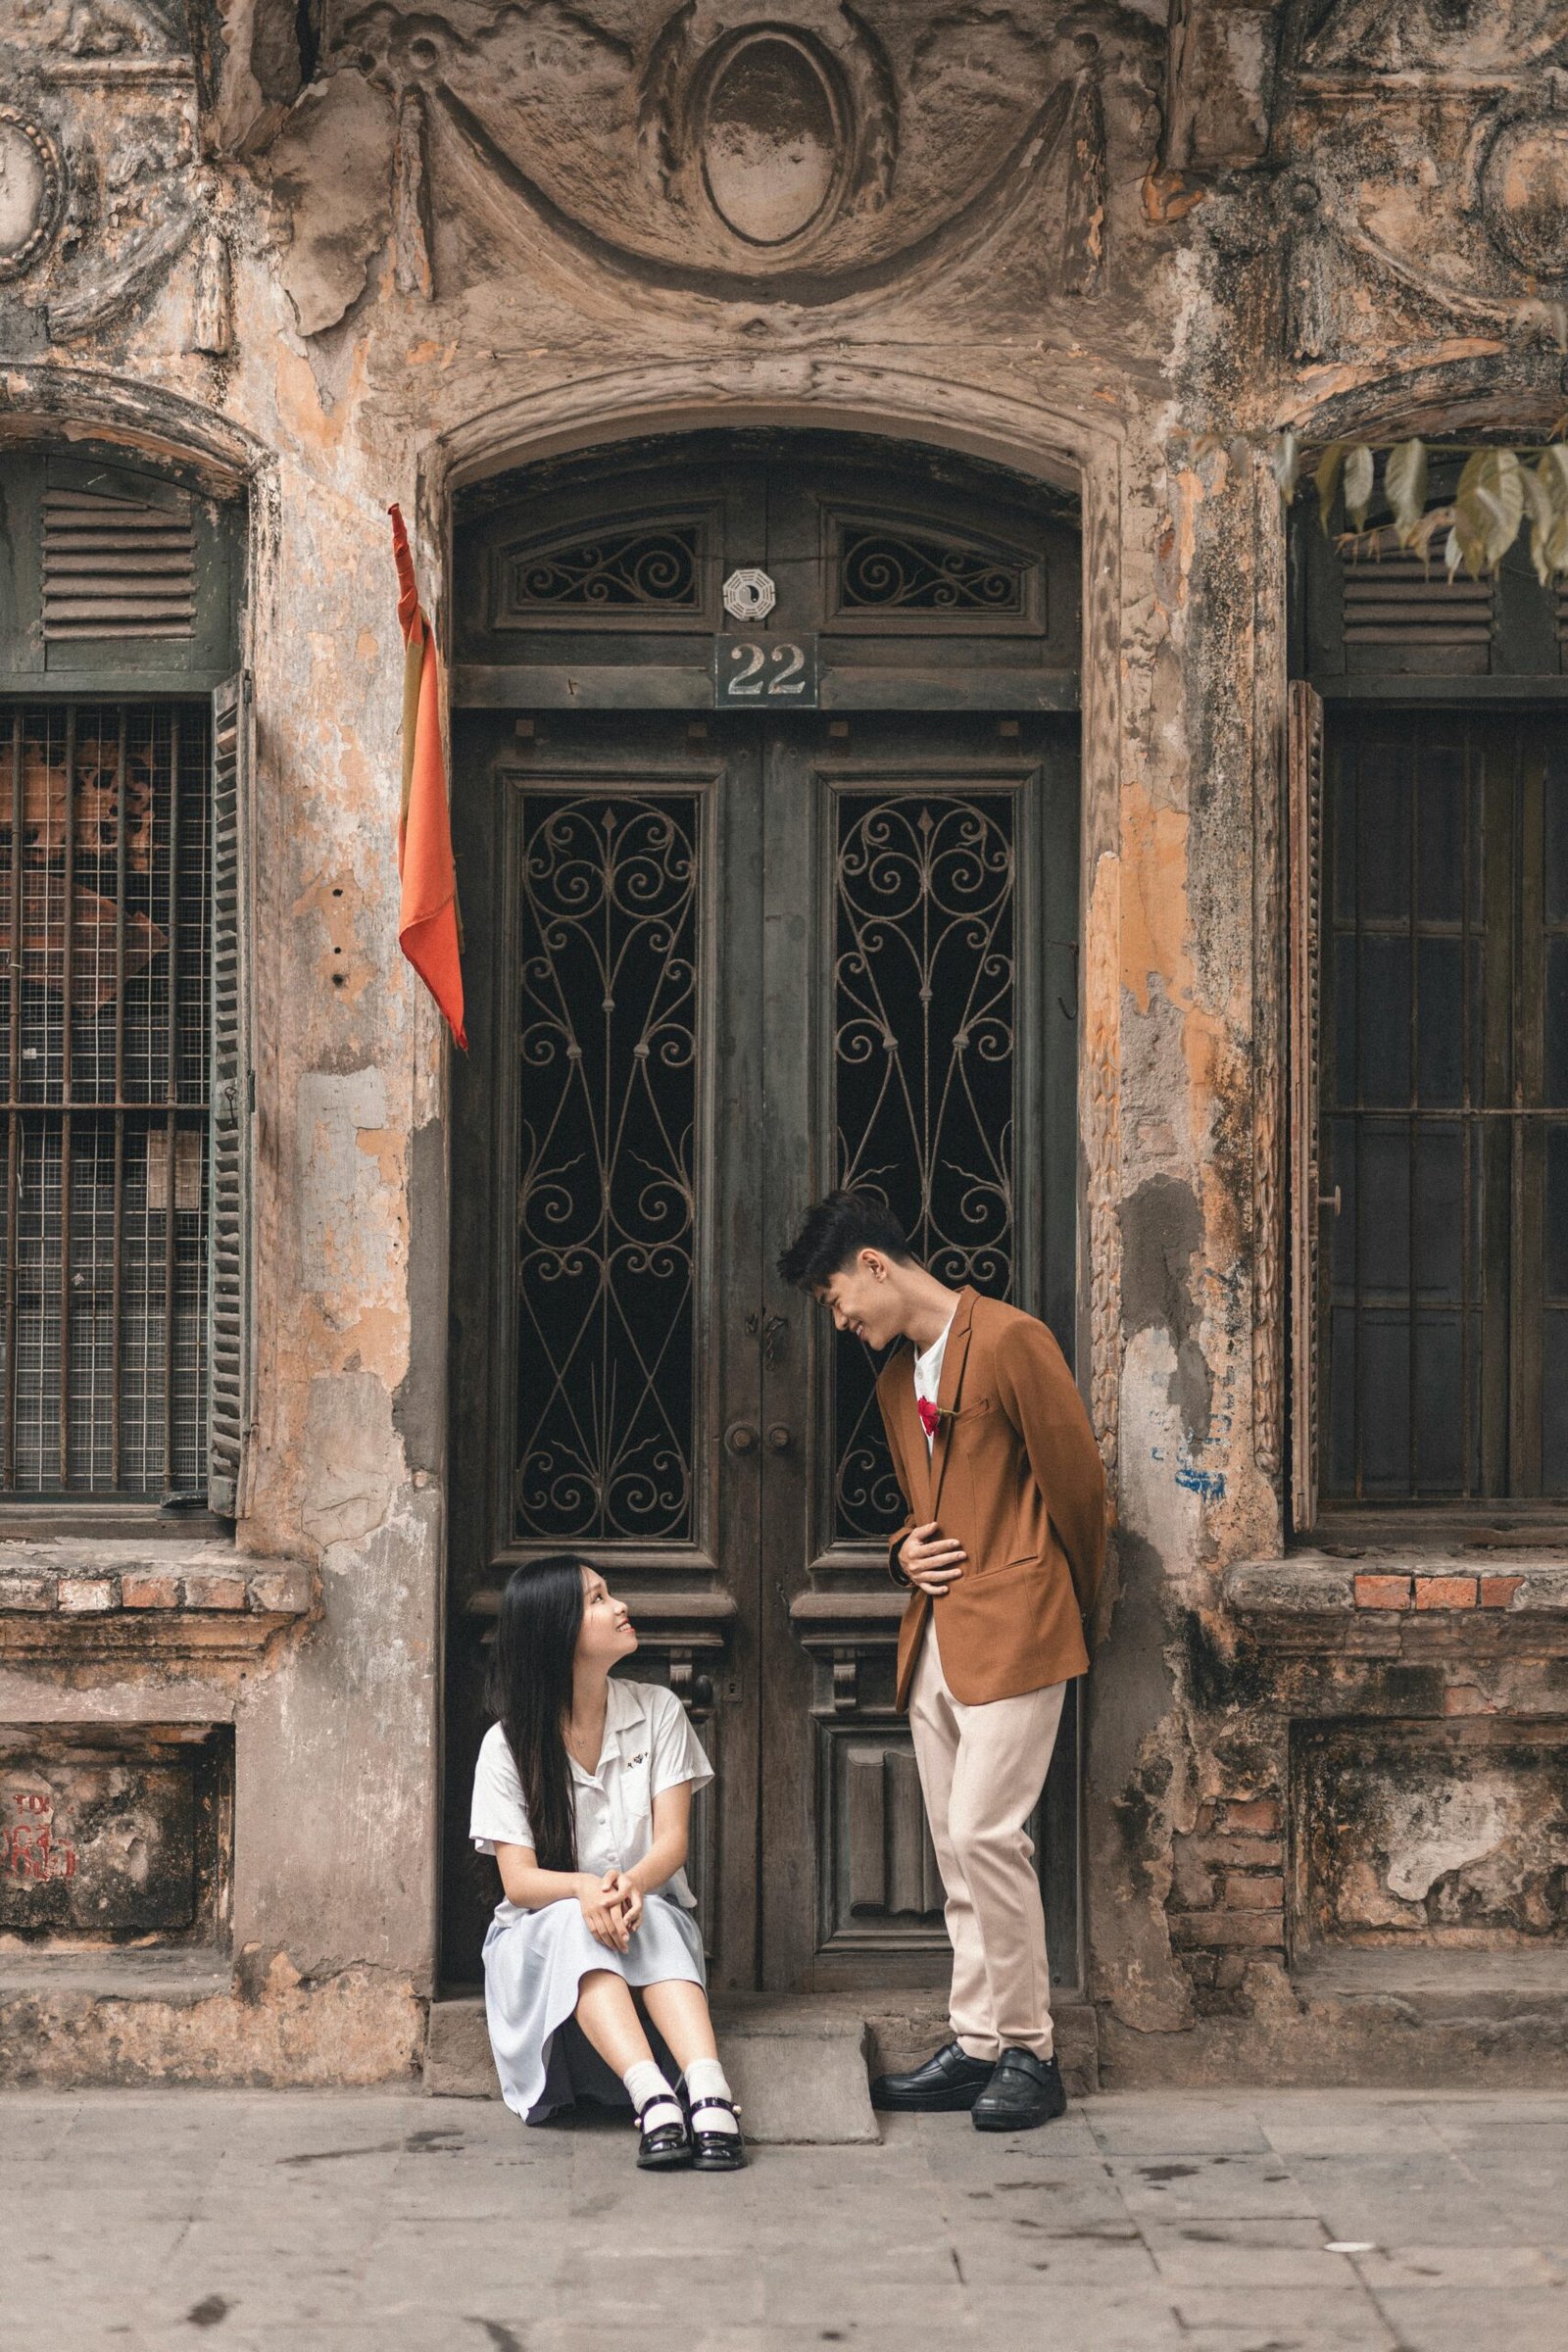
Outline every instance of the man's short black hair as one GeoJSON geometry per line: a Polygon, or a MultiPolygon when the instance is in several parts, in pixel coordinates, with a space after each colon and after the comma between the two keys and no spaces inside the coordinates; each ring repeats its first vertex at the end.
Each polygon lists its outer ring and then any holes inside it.
{"type": "Polygon", "coordinates": [[[900,1263],[915,1262],[900,1225],[882,1197],[867,1190],[837,1190],[808,1209],[796,1239],[777,1260],[779,1276],[788,1284],[814,1293],[853,1262],[861,1250],[871,1249],[900,1263]]]}

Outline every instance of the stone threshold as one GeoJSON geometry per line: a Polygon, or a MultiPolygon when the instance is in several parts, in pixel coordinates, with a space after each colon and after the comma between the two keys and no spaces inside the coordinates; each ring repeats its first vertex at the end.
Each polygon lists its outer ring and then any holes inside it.
{"type": "MultiPolygon", "coordinates": [[[[714,1994],[712,2008],[721,2053],[750,2136],[763,2144],[849,2144],[880,2137],[868,2100],[870,2078],[921,2062],[952,2034],[942,2000],[925,1993],[877,1992],[813,1994],[714,1994]]],[[[424,2069],[425,2089],[432,2096],[496,2098],[500,2095],[488,2039],[482,1994],[442,1997],[431,2004],[424,2069]]],[[[1054,2008],[1058,2054],[1069,2094],[1081,2097],[1099,2088],[1097,2014],[1089,2003],[1056,1999],[1054,2008]]]]}
{"type": "Polygon", "coordinates": [[[138,1654],[235,1655],[261,1648],[282,1628],[311,1614],[318,1597],[312,1569],[296,1560],[245,1554],[209,1537],[182,1540],[158,1534],[145,1537],[72,1537],[0,1543],[0,1657],[82,1659],[138,1654]]]}

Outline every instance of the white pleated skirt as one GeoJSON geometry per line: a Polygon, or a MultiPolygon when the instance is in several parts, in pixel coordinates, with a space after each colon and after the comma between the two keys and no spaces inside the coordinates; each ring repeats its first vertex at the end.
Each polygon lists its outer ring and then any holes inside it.
{"type": "MultiPolygon", "coordinates": [[[[580,2096],[630,2109],[624,2085],[587,2042],[573,2021],[583,1975],[612,1970],[635,1987],[676,1979],[706,1985],[702,1939],[694,1915],[664,1895],[646,1897],[642,1919],[625,1954],[605,1947],[591,1936],[576,1900],[564,1899],[533,1912],[517,1912],[504,1904],[490,1924],[483,1950],[489,2035],[505,2103],[530,2124],[540,2124],[580,2096]]],[[[657,2036],[652,2034],[657,2058],[668,2060],[657,2036]]]]}

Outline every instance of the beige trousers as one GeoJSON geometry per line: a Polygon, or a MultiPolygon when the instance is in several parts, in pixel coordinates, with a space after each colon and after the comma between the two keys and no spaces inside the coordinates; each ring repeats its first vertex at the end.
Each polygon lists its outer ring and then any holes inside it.
{"type": "Polygon", "coordinates": [[[1031,1840],[1023,1831],[1049,1770],[1063,1704],[1065,1682],[985,1704],[966,1704],[954,1697],[943,1673],[935,1623],[928,1622],[911,1685],[909,1710],[913,1743],[929,1824],[946,1893],[946,1921],[954,1952],[950,2016],[954,2035],[971,2058],[997,2058],[1004,2047],[1021,2047],[1044,2059],[1054,2054],[1044,1910],[1031,1840]]]}

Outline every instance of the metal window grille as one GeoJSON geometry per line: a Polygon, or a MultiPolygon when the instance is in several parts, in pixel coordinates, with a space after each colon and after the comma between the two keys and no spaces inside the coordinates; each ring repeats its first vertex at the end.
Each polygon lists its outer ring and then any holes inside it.
{"type": "Polygon", "coordinates": [[[5,1211],[0,1223],[0,1490],[40,1496],[155,1495],[203,1490],[206,1482],[207,1165],[209,1087],[209,711],[204,704],[0,704],[0,1114],[5,1119],[5,1211]]]}

